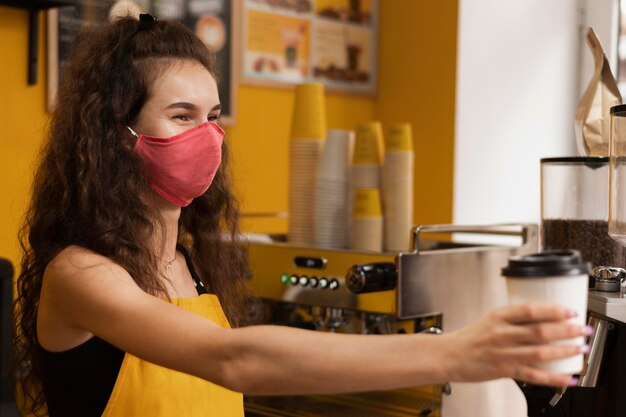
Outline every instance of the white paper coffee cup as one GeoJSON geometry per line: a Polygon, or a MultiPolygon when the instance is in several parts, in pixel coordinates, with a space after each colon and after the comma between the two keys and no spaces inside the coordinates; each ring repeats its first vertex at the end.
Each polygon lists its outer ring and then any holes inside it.
{"type": "MultiPolygon", "coordinates": [[[[538,301],[559,304],[574,311],[578,314],[568,321],[583,327],[586,319],[588,286],[590,269],[588,264],[582,262],[579,251],[548,251],[531,255],[510,258],[507,267],[502,270],[502,274],[506,277],[509,300],[512,305],[538,301]]],[[[561,374],[578,374],[583,370],[584,357],[583,353],[563,359],[546,362],[538,362],[532,365],[538,368],[561,374]]],[[[570,339],[560,340],[552,343],[559,345],[583,345],[585,339],[583,336],[570,339]]]]}

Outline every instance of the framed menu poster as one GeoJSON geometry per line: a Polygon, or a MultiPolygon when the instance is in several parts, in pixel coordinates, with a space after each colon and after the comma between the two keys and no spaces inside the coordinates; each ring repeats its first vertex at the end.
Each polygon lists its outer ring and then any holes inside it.
{"type": "Polygon", "coordinates": [[[139,13],[150,13],[162,20],[175,20],[187,25],[210,48],[215,52],[216,61],[214,67],[218,80],[218,87],[222,109],[221,121],[225,125],[234,124],[236,93],[236,81],[237,55],[234,51],[238,35],[237,20],[237,2],[228,0],[81,0],[77,6],[48,11],[48,67],[49,81],[48,96],[49,108],[53,105],[59,81],[62,77],[72,43],[80,27],[94,25],[116,16],[130,14],[137,17],[139,13]]]}
{"type": "Polygon", "coordinates": [[[286,86],[290,84],[315,81],[324,83],[330,91],[341,91],[371,94],[376,93],[377,79],[376,67],[377,59],[377,34],[378,0],[242,0],[242,31],[242,81],[246,83],[277,86],[286,86]]]}

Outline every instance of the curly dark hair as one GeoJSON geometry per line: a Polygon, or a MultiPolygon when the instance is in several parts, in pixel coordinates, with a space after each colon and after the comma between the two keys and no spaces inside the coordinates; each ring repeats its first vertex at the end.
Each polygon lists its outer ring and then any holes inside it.
{"type": "MultiPolygon", "coordinates": [[[[145,28],[135,19],[127,17],[78,33],[50,121],[49,133],[33,183],[32,198],[20,235],[23,256],[17,284],[18,294],[14,307],[16,322],[16,348],[13,373],[25,403],[24,407],[39,415],[47,414],[41,382],[41,368],[36,323],[43,274],[48,263],[62,250],[71,245],[78,245],[109,258],[126,269],[140,288],[153,295],[168,299],[163,277],[158,272],[159,261],[151,249],[148,236],[162,232],[163,218],[139,197],[148,190],[142,163],[134,153],[126,126],[131,125],[149,96],[151,82],[176,61],[192,59],[212,72],[212,52],[188,29],[180,23],[162,21],[145,28]]],[[[209,190],[182,210],[179,225],[179,242],[187,245],[206,287],[217,294],[232,326],[242,325],[245,301],[250,294],[247,283],[249,276],[245,249],[238,233],[238,204],[232,195],[227,169],[228,149],[224,141],[222,163],[209,190]]]]}

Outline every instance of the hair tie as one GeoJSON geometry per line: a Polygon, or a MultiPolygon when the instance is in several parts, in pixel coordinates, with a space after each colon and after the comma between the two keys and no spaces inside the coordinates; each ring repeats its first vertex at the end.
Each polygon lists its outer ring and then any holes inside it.
{"type": "Polygon", "coordinates": [[[157,22],[157,18],[147,13],[143,13],[139,15],[139,26],[138,31],[150,29],[155,26],[156,22],[157,22]]]}

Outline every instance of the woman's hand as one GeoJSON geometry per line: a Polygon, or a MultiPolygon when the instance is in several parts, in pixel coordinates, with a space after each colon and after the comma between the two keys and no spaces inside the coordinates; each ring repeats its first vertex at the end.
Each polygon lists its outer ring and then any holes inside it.
{"type": "Polygon", "coordinates": [[[448,338],[446,345],[449,358],[450,380],[468,382],[507,377],[541,385],[563,386],[574,385],[577,380],[571,376],[555,374],[532,366],[536,361],[548,361],[564,358],[589,351],[587,346],[565,345],[550,345],[553,341],[590,335],[589,327],[572,324],[567,321],[575,316],[574,312],[558,305],[542,303],[532,303],[503,308],[492,311],[479,321],[442,337],[448,338]]]}

